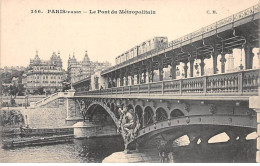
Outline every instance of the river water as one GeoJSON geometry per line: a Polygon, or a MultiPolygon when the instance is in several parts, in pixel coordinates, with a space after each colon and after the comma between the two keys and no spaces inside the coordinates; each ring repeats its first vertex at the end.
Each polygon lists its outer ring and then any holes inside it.
{"type": "MultiPolygon", "coordinates": [[[[74,139],[71,143],[42,146],[27,147],[10,149],[0,149],[0,162],[9,163],[29,163],[27,162],[34,163],[91,163],[95,162],[100,163],[106,157],[110,155],[115,152],[124,151],[123,141],[120,136],[115,136],[113,137],[109,137],[86,139],[74,139]]],[[[251,143],[238,147],[228,146],[222,145],[216,149],[212,144],[204,154],[205,148],[201,152],[199,146],[198,148],[188,149],[183,145],[188,145],[187,137],[183,137],[175,141],[175,145],[178,153],[175,156],[174,162],[255,162],[256,143],[251,141],[251,143]],[[248,153],[248,149],[250,150],[248,153]]]]}
{"type": "Polygon", "coordinates": [[[5,162],[12,163],[16,162],[25,163],[29,162],[36,163],[78,163],[101,162],[107,156],[108,156],[114,152],[123,150],[123,141],[121,137],[103,137],[105,138],[83,139],[76,139],[71,143],[42,146],[27,147],[11,149],[0,149],[0,162],[5,162]]]}

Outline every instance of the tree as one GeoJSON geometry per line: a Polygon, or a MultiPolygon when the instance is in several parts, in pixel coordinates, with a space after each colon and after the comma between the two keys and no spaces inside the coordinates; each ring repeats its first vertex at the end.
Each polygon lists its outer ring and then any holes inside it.
{"type": "Polygon", "coordinates": [[[25,90],[24,85],[22,84],[18,84],[18,96],[24,96],[25,90]]]}
{"type": "Polygon", "coordinates": [[[16,96],[18,93],[18,87],[11,85],[10,84],[9,91],[9,95],[14,97],[15,99],[16,97],[16,96]]]}
{"type": "Polygon", "coordinates": [[[9,93],[10,88],[7,86],[5,86],[1,85],[2,91],[1,90],[1,95],[3,95],[3,94],[7,96],[9,93]]]}
{"type": "Polygon", "coordinates": [[[42,95],[46,92],[44,92],[44,88],[42,87],[40,87],[36,90],[38,90],[38,94],[41,95],[42,95]]]}

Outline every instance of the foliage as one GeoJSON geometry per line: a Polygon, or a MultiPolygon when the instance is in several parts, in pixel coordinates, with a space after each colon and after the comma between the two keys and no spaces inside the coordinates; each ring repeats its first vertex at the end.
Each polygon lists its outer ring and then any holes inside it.
{"type": "Polygon", "coordinates": [[[4,83],[9,83],[11,82],[13,77],[18,77],[19,79],[19,83],[21,83],[23,73],[25,72],[23,71],[13,70],[10,72],[4,72],[0,74],[0,80],[4,83]]]}
{"type": "Polygon", "coordinates": [[[39,95],[41,95],[45,94],[44,88],[42,87],[38,87],[37,90],[39,95]]]}
{"type": "Polygon", "coordinates": [[[24,96],[24,94],[26,89],[25,89],[23,84],[18,84],[18,96],[24,96]]]}
{"type": "Polygon", "coordinates": [[[19,90],[18,87],[11,85],[10,84],[9,91],[9,95],[14,97],[15,98],[18,93],[19,90]]]}
{"type": "Polygon", "coordinates": [[[1,120],[3,126],[16,125],[22,125],[24,124],[24,120],[23,116],[20,111],[11,110],[9,111],[1,111],[1,112],[0,116],[1,120]]]}

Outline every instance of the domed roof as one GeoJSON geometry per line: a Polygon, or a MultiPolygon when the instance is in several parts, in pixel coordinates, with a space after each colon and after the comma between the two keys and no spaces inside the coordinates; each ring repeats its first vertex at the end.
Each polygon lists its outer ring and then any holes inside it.
{"type": "Polygon", "coordinates": [[[51,57],[51,59],[57,59],[57,56],[55,52],[54,51],[51,57]]]}
{"type": "Polygon", "coordinates": [[[34,60],[39,61],[40,59],[38,55],[38,51],[36,49],[36,54],[34,60]]]}
{"type": "Polygon", "coordinates": [[[86,50],[85,55],[83,59],[83,62],[89,62],[90,60],[88,56],[88,54],[86,50]]]}

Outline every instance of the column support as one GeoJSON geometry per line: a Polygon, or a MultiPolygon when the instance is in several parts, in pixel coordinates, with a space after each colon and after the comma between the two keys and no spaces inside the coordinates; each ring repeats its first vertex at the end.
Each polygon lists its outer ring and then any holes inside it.
{"type": "Polygon", "coordinates": [[[187,63],[189,62],[183,62],[184,64],[184,75],[186,79],[187,77],[187,72],[188,68],[187,63]]]}
{"type": "Polygon", "coordinates": [[[176,62],[172,61],[171,64],[171,77],[172,79],[176,79],[176,62]]]}
{"type": "Polygon", "coordinates": [[[124,71],[120,70],[120,75],[119,73],[120,77],[120,86],[123,86],[123,81],[124,83],[123,78],[123,72],[124,71]]]}
{"type": "Polygon", "coordinates": [[[151,69],[151,82],[155,81],[154,80],[154,71],[155,70],[151,69]]]}
{"type": "Polygon", "coordinates": [[[212,57],[213,59],[213,74],[217,74],[217,69],[218,71],[217,66],[217,58],[219,54],[219,53],[216,49],[215,47],[212,57]]]}
{"type": "Polygon", "coordinates": [[[144,68],[144,83],[146,83],[146,70],[144,68]]]}
{"type": "Polygon", "coordinates": [[[204,70],[205,72],[204,67],[205,67],[204,58],[201,58],[200,68],[201,70],[201,75],[202,77],[205,73],[204,70]]]}
{"type": "Polygon", "coordinates": [[[163,81],[163,68],[159,68],[159,81],[163,81]]]}
{"type": "Polygon", "coordinates": [[[146,70],[147,71],[147,75],[148,79],[147,77],[147,83],[150,83],[151,72],[150,74],[151,71],[150,66],[146,65],[148,66],[146,70]]]}
{"type": "Polygon", "coordinates": [[[126,69],[125,74],[125,86],[129,85],[128,84],[128,71],[126,69]]]}
{"type": "Polygon", "coordinates": [[[158,65],[159,73],[159,81],[163,81],[163,59],[160,59],[159,62],[159,67],[158,65]]]}
{"type": "Polygon", "coordinates": [[[225,54],[227,53],[223,52],[221,54],[221,60],[220,58],[221,66],[221,73],[225,73],[225,65],[226,61],[225,54]]]}
{"type": "Polygon", "coordinates": [[[137,73],[137,84],[140,84],[140,72],[138,68],[137,73]]]}
{"type": "Polygon", "coordinates": [[[254,53],[252,52],[253,48],[254,47],[249,44],[245,44],[244,50],[245,54],[245,69],[252,69],[253,67],[253,61],[254,53]]]}
{"type": "Polygon", "coordinates": [[[190,77],[193,77],[193,73],[194,63],[194,59],[190,59],[190,77]]]}
{"type": "Polygon", "coordinates": [[[134,85],[134,71],[131,75],[131,85],[134,85]]]}

